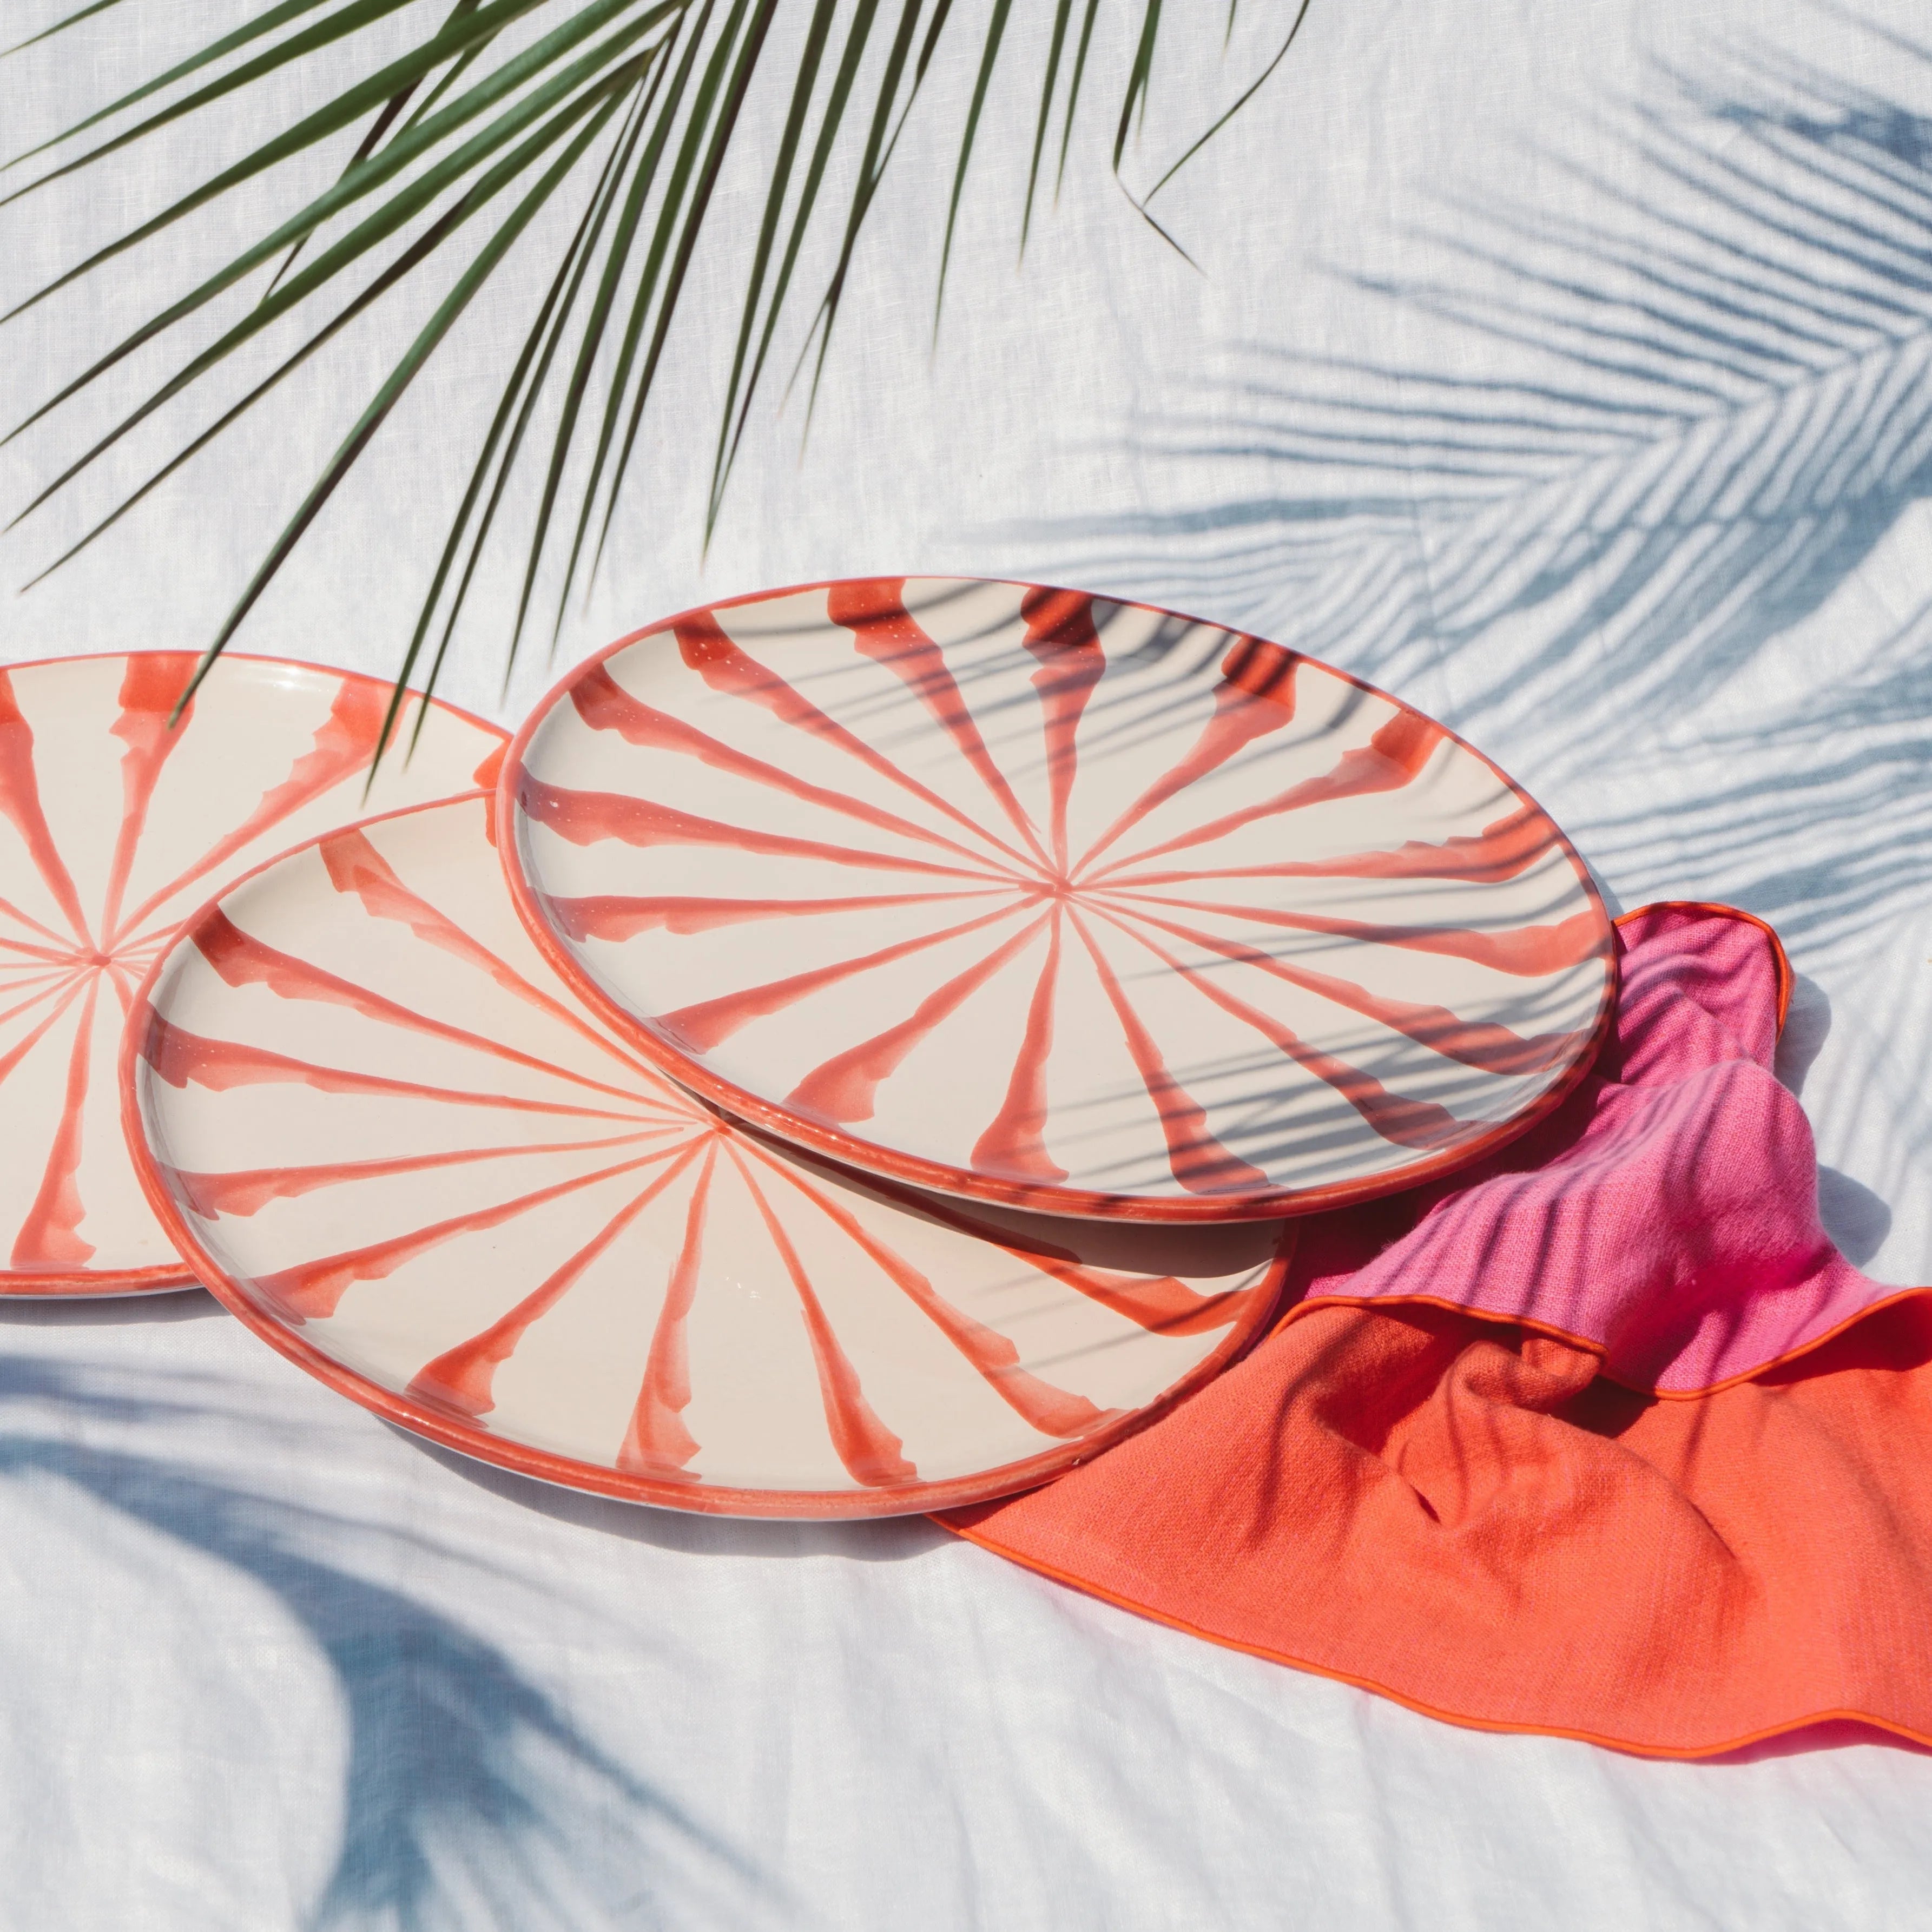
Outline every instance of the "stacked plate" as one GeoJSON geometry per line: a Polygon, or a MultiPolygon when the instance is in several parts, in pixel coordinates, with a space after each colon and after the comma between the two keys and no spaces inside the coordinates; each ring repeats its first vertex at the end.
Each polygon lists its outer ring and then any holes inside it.
{"type": "Polygon", "coordinates": [[[413,1430],[483,1459],[579,1488],[694,1510],[824,1518],[932,1510],[1023,1488],[1094,1454],[1216,1374],[1257,1335],[1279,1300],[1298,1216],[1434,1179],[1491,1150],[1552,1108],[1589,1066],[1615,993],[1611,928],[1582,863],[1538,807],[1471,747],[1396,700],[1278,645],[1149,608],[1041,587],[956,579],[823,584],[695,610],[622,640],[566,676],[512,742],[440,704],[405,713],[417,749],[368,775],[385,688],[319,668],[224,659],[171,730],[191,661],[164,653],[17,668],[1,690],[0,1018],[13,1293],[137,1293],[200,1279],[262,1336],[327,1383],[413,1430]],[[105,1124],[117,1044],[124,1150],[105,1124]]]}

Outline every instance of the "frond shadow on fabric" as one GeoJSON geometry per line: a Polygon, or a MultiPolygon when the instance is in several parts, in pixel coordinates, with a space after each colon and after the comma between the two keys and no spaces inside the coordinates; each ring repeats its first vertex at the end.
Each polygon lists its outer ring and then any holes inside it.
{"type": "Polygon", "coordinates": [[[74,1439],[74,1419],[89,1417],[100,1429],[206,1415],[213,1391],[185,1387],[176,1397],[137,1394],[58,1362],[16,1353],[7,1359],[0,1399],[16,1413],[0,1426],[0,1480],[40,1473],[82,1487],[106,1504],[254,1580],[280,1599],[326,1658],[346,1702],[350,1730],[342,1846],[311,1923],[317,1928],[380,1924],[424,1932],[484,1924],[562,1931],[603,1918],[616,1900],[655,1924],[652,1873],[669,1840],[679,1841],[683,1887],[698,1880],[725,1918],[784,1922],[772,1880],[670,1799],[611,1759],[499,1648],[436,1610],[320,1552],[356,1552],[376,1565],[393,1565],[401,1551],[379,1547],[388,1532],[256,1493],[182,1461],[86,1446],[74,1439]],[[30,1418],[38,1405],[52,1405],[63,1420],[44,1432],[30,1418]]]}
{"type": "MultiPolygon", "coordinates": [[[[1580,216],[1452,201],[1442,228],[1416,238],[1445,268],[1438,277],[1360,284],[1400,310],[1431,318],[1442,364],[1322,362],[1286,350],[1252,347],[1186,408],[1135,428],[1203,483],[1202,497],[1175,512],[1067,521],[1053,532],[1096,580],[1133,583],[1155,547],[1163,596],[1249,622],[1394,688],[1454,665],[1456,726],[1474,735],[1532,733],[1549,770],[1626,758],[1666,720],[1736,685],[1770,641],[1817,613],[1932,484],[1932,120],[1864,87],[1766,53],[1743,58],[1720,86],[1674,74],[1665,105],[1633,108],[1609,124],[1616,148],[1642,157],[1642,186],[1565,162],[1580,216]],[[1216,494],[1214,479],[1238,470],[1280,482],[1247,494],[1216,494]],[[1502,374],[1441,374],[1471,359],[1502,374]]],[[[1802,712],[1737,727],[1754,774],[1700,809],[1764,855],[1753,908],[1802,933],[1853,930],[1883,896],[1932,876],[1932,691],[1922,675],[1929,627],[1920,613],[1879,653],[1892,668],[1808,694],[1802,712]],[[1831,868],[1778,869],[1780,842],[1801,826],[1877,820],[1888,825],[1888,848],[1831,868]],[[1766,788],[1759,767],[1774,742],[1838,752],[1792,786],[1766,788]]],[[[1592,829],[1601,859],[1647,834],[1636,822],[1592,829]]],[[[1932,70],[1932,52],[1898,46],[1886,58],[1932,70]]]]}
{"type": "MultiPolygon", "coordinates": [[[[1196,574],[1252,591],[1280,570],[1318,592],[1314,648],[1346,632],[1352,662],[1374,675],[1398,678],[1438,644],[1453,650],[1524,610],[1550,610],[1593,575],[1604,580],[1540,649],[1529,669],[1592,704],[1649,674],[1672,640],[1693,638],[1696,688],[1720,682],[1755,644],[1827,595],[1923,486],[1932,446],[1932,408],[1922,392],[1932,297],[1922,239],[1932,213],[1932,167],[1897,165],[1912,153],[1894,124],[1875,142],[1868,106],[1849,103],[1832,118],[1726,106],[1721,124],[1747,137],[1727,150],[1658,116],[1647,116],[1652,158],[1672,164],[1711,214],[1760,230],[1740,236],[1680,210],[1654,209],[1641,239],[1607,227],[1542,221],[1448,244],[1480,256],[1511,285],[1510,298],[1480,303],[1444,285],[1380,284],[1381,293],[1562,364],[1562,379],[1456,379],[1417,368],[1312,366],[1290,354],[1256,351],[1246,376],[1213,394],[1207,424],[1170,425],[1168,446],[1184,458],[1263,458],[1301,489],[1105,526],[1120,532],[1210,538],[1196,574]],[[1610,632],[1618,640],[1580,694],[1570,680],[1580,636],[1610,632]],[[1869,205],[1844,208],[1822,185],[1864,191],[1869,205]],[[1802,177],[1821,184],[1809,208],[1798,197],[1802,177]],[[1426,585],[1405,569],[1422,552],[1426,585]]],[[[1517,672],[1471,700],[1472,716],[1510,700],[1517,672]]],[[[1624,190],[1594,183],[1609,202],[1624,190]]]]}

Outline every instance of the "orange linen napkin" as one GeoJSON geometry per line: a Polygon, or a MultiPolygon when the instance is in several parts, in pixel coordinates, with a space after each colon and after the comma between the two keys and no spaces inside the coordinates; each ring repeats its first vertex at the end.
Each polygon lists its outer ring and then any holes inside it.
{"type": "Polygon", "coordinates": [[[1769,929],[1723,908],[1665,907],[1627,920],[1618,1029],[1597,1071],[1556,1117],[1469,1177],[1304,1223],[1282,1320],[1240,1364],[1143,1432],[1042,1490],[938,1519],[982,1546],[1094,1594],[1225,1644],[1355,1683],[1458,1724],[1572,1736],[1660,1756],[1708,1755],[1799,1726],[1849,1718],[1932,1743],[1932,1294],[1886,1291],[1849,1268],[1817,1228],[1815,1164],[1802,1113],[1767,1071],[1790,976],[1769,929]]]}

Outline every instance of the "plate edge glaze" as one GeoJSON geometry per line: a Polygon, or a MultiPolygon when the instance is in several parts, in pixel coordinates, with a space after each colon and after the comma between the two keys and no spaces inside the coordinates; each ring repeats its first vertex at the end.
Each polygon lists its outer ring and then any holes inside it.
{"type": "MultiPolygon", "coordinates": [[[[320,837],[286,848],[238,877],[184,919],[140,982],[120,1044],[117,1066],[121,1124],[130,1159],[149,1208],[196,1270],[202,1285],[260,1339],[326,1387],[409,1432],[472,1459],[556,1487],[694,1514],[746,1520],[852,1520],[922,1514],[988,1502],[1039,1485],[1144,1429],[1211,1382],[1264,1336],[1279,1305],[1299,1232],[1289,1222],[1254,1295],[1253,1310],[1233,1322],[1224,1340],[1150,1403],[1090,1435],[978,1475],[856,1491],[760,1490],[670,1484],[515,1442],[470,1424],[437,1415],[330,1358],[260,1310],[200,1240],[162,1180],[142,1128],[136,1082],[136,1016],[149,1009],[152,994],[184,936],[222,900],[260,875],[321,842],[320,837]]],[[[493,843],[498,832],[490,790],[482,789],[370,816],[341,830],[358,830],[472,802],[484,802],[493,843]]]]}
{"type": "MultiPolygon", "coordinates": [[[[154,1264],[142,1268],[64,1273],[0,1269],[0,1302],[59,1302],[87,1300],[125,1300],[187,1291],[204,1285],[189,1265],[178,1262],[154,1264]]],[[[322,672],[333,676],[394,688],[394,681],[370,674],[271,653],[224,651],[221,657],[228,661],[322,672]]],[[[8,674],[63,664],[183,653],[156,648],[67,653],[0,663],[0,670],[8,674]]],[[[439,697],[428,700],[495,736],[505,757],[512,735],[505,728],[439,697]]]]}
{"type": "MultiPolygon", "coordinates": [[[[1477,1138],[1388,1174],[1308,1189],[1279,1189],[1232,1196],[1154,1197],[1004,1180],[871,1144],[754,1096],[679,1053],[632,1015],[586,972],[548,920],[518,858],[517,797],[530,742],[576,681],[622,650],[689,617],[776,598],[882,580],[845,577],[807,582],[719,599],[658,619],[592,652],[562,675],[532,708],[512,736],[495,789],[495,842],[515,908],[535,944],[578,998],[667,1077],[723,1111],[845,1167],[957,1198],[1071,1218],[1182,1225],[1291,1218],[1348,1207],[1428,1184],[1468,1166],[1528,1132],[1561,1107],[1594,1065],[1612,1022],[1620,983],[1620,956],[1611,935],[1614,923],[1591,870],[1556,820],[1544,814],[1601,923],[1607,960],[1604,985],[1587,1042],[1556,1082],[1521,1114],[1477,1138]]],[[[1083,596],[1220,630],[1234,627],[1136,599],[1002,578],[949,577],[943,580],[1083,596]]],[[[1540,813],[1540,803],[1486,754],[1449,727],[1427,720],[1540,813]]],[[[1324,659],[1309,659],[1327,673],[1418,716],[1414,706],[1324,659]]]]}

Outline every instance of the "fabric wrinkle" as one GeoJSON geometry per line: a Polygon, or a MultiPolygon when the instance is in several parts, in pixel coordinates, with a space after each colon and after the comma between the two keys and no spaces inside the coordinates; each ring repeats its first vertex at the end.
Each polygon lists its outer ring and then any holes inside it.
{"type": "Polygon", "coordinates": [[[1699,1756],[1847,1714],[1916,1739],[1932,1740],[1932,1636],[1917,1610],[1932,1591],[1932,1299],[1874,1283],[1838,1255],[1818,1220],[1814,1144],[1801,1108],[1768,1072],[1786,977],[1774,938],[1746,918],[1710,908],[1652,909],[1624,921],[1625,992],[1604,1064],[1550,1120],[1468,1176],[1304,1223],[1277,1326],[1246,1359],[1154,1426],[1046,1489],[941,1520],[983,1545],[1108,1599],[1222,1642],[1354,1682],[1461,1723],[1572,1735],[1656,1755],[1699,1756]]]}

